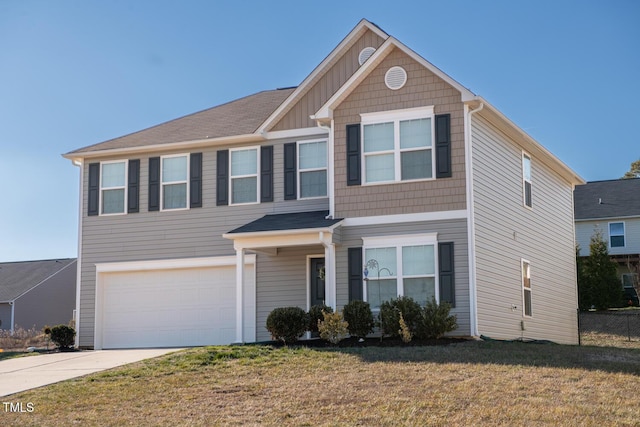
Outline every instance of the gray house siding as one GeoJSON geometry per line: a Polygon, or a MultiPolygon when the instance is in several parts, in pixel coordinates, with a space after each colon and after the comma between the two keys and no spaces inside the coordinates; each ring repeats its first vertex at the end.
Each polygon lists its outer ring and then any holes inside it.
{"type": "Polygon", "coordinates": [[[11,305],[8,303],[0,303],[0,329],[8,330],[11,329],[11,305]]]}
{"type": "Polygon", "coordinates": [[[42,329],[45,325],[54,326],[60,324],[68,324],[72,319],[75,306],[76,280],[77,270],[75,260],[58,273],[15,300],[15,325],[26,328],[42,329]]]}
{"type": "MultiPolygon", "coordinates": [[[[86,161],[84,165],[82,203],[83,210],[82,231],[82,251],[81,286],[79,322],[79,346],[90,347],[94,344],[96,263],[235,255],[232,241],[222,238],[222,234],[270,213],[296,212],[328,209],[328,198],[284,201],[283,190],[283,144],[297,139],[287,139],[263,143],[274,146],[274,202],[233,206],[216,206],[216,153],[219,148],[210,148],[197,151],[203,153],[203,207],[176,211],[148,212],[148,155],[132,156],[128,158],[140,160],[140,213],[109,216],[87,216],[88,163],[118,159],[108,158],[86,161]]],[[[177,154],[185,151],[173,151],[161,154],[177,154]]]]}
{"type": "Polygon", "coordinates": [[[572,195],[572,186],[532,156],[532,209],[523,206],[522,151],[483,118],[475,115],[472,124],[475,241],[476,241],[476,280],[479,333],[492,337],[510,339],[520,337],[549,339],[561,343],[576,344],[578,335],[576,312],[577,302],[572,195]],[[521,259],[529,260],[531,268],[532,317],[524,317],[521,264],[521,259]]]}
{"type": "Polygon", "coordinates": [[[452,314],[456,314],[459,327],[453,334],[461,336],[471,336],[470,325],[469,275],[467,219],[450,220],[359,226],[342,227],[342,245],[336,249],[336,266],[337,306],[340,310],[348,301],[348,247],[359,247],[363,245],[362,237],[405,235],[424,233],[438,233],[437,238],[439,242],[454,242],[455,284],[455,293],[456,307],[452,309],[452,314]]]}
{"type": "Polygon", "coordinates": [[[640,218],[602,218],[604,219],[592,220],[590,221],[586,220],[576,221],[576,242],[579,246],[581,256],[588,256],[590,252],[589,247],[590,240],[596,229],[600,230],[605,241],[609,242],[609,223],[614,222],[623,222],[625,229],[625,247],[609,247],[609,255],[640,254],[640,218]]]}

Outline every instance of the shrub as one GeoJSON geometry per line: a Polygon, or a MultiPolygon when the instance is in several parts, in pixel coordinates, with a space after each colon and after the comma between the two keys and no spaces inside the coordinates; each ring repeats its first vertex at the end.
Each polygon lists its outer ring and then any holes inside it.
{"type": "Polygon", "coordinates": [[[321,305],[315,305],[311,307],[308,314],[309,320],[308,330],[312,332],[318,332],[318,323],[324,319],[323,312],[332,313],[333,309],[330,307],[323,304],[321,305]]]}
{"type": "Polygon", "coordinates": [[[304,310],[298,307],[284,307],[275,309],[267,316],[266,327],[267,329],[275,339],[283,341],[285,344],[297,341],[299,337],[303,335],[308,326],[308,315],[304,310]]]}
{"type": "Polygon", "coordinates": [[[405,321],[402,313],[400,313],[399,324],[400,328],[398,332],[399,333],[401,338],[404,343],[409,343],[412,339],[412,334],[407,325],[405,321]]]}
{"type": "Polygon", "coordinates": [[[344,321],[341,313],[339,312],[333,313],[323,312],[323,320],[319,322],[318,327],[321,338],[326,340],[335,345],[339,343],[342,339],[346,337],[348,330],[348,323],[344,321]]]}
{"type": "Polygon", "coordinates": [[[74,329],[66,325],[58,325],[51,328],[51,334],[50,332],[51,339],[58,347],[58,348],[62,350],[71,348],[74,344],[74,340],[76,332],[74,329]]]}
{"type": "Polygon", "coordinates": [[[394,337],[400,337],[400,313],[402,313],[406,325],[411,333],[415,335],[416,328],[421,316],[421,307],[416,301],[409,297],[402,296],[397,299],[392,299],[381,304],[379,314],[381,327],[383,335],[388,335],[394,337]]]}
{"type": "Polygon", "coordinates": [[[368,334],[372,332],[375,325],[373,315],[369,303],[359,300],[353,300],[343,307],[343,315],[344,319],[348,324],[348,330],[350,335],[361,338],[365,338],[368,334]]]}
{"type": "Polygon", "coordinates": [[[458,327],[457,323],[457,319],[455,315],[450,315],[451,305],[446,302],[438,304],[433,296],[431,300],[421,311],[421,316],[418,323],[417,336],[424,339],[439,339],[446,333],[454,330],[458,327]]]}

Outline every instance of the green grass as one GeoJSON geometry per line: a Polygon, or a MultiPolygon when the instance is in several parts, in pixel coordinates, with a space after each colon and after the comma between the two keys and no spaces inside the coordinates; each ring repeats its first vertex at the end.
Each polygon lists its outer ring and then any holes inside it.
{"type": "Polygon", "coordinates": [[[2,351],[4,352],[0,352],[0,361],[8,359],[36,355],[40,353],[38,353],[32,352],[32,353],[21,351],[2,351]]]}
{"type": "Polygon", "coordinates": [[[209,425],[432,425],[460,426],[475,425],[567,425],[572,426],[637,425],[640,418],[637,390],[640,374],[640,350],[588,346],[584,347],[496,342],[469,342],[446,346],[383,348],[312,349],[257,346],[195,348],[73,380],[6,397],[2,401],[33,403],[34,413],[0,413],[0,424],[5,425],[209,425]]]}

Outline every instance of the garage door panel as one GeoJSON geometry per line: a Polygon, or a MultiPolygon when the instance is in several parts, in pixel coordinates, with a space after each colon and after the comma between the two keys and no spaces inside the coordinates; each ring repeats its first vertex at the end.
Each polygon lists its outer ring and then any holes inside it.
{"type": "MultiPolygon", "coordinates": [[[[235,266],[116,273],[104,273],[102,280],[102,348],[176,347],[221,344],[227,344],[235,341],[236,302],[235,277],[235,266]]],[[[249,267],[245,278],[252,289],[254,280],[253,267],[249,267]]],[[[255,311],[255,300],[251,299],[244,310],[255,311]]]]}

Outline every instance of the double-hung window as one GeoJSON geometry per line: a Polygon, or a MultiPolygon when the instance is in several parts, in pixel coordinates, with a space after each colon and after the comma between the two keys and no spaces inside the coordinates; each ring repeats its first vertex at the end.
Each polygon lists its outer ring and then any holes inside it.
{"type": "Polygon", "coordinates": [[[625,247],[625,226],[624,222],[613,222],[609,224],[609,240],[611,248],[621,247],[625,247]]]}
{"type": "Polygon", "coordinates": [[[258,147],[252,147],[250,148],[242,148],[230,150],[230,184],[231,204],[241,204],[258,203],[259,176],[258,147]]]}
{"type": "Polygon", "coordinates": [[[417,108],[388,112],[368,113],[361,115],[362,120],[364,180],[365,184],[386,183],[434,178],[435,151],[433,147],[434,136],[434,126],[433,107],[421,107],[417,108]]]}
{"type": "Polygon", "coordinates": [[[522,157],[522,162],[523,184],[523,201],[524,205],[531,208],[532,206],[532,189],[531,166],[531,157],[523,152],[522,157]]]}
{"type": "Polygon", "coordinates": [[[525,260],[521,260],[522,278],[523,305],[523,312],[524,316],[528,317],[532,317],[532,307],[531,284],[530,263],[525,260]]]}
{"type": "Polygon", "coordinates": [[[321,197],[327,197],[327,143],[324,139],[323,141],[308,141],[298,142],[298,170],[299,178],[298,199],[321,197]]]}
{"type": "Polygon", "coordinates": [[[364,262],[366,270],[365,290],[364,294],[371,307],[377,310],[383,302],[402,296],[410,297],[423,306],[433,298],[439,298],[436,282],[436,251],[437,243],[435,234],[425,234],[422,235],[363,238],[364,244],[364,262]]]}
{"type": "Polygon", "coordinates": [[[162,157],[161,181],[162,187],[162,210],[185,209],[189,206],[188,198],[189,155],[174,155],[162,157]]]}
{"type": "Polygon", "coordinates": [[[101,164],[100,195],[100,202],[101,204],[100,213],[104,215],[113,214],[124,214],[126,211],[126,197],[127,189],[126,185],[127,179],[127,161],[103,162],[101,164]]]}

